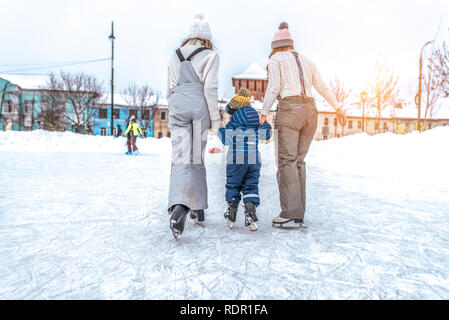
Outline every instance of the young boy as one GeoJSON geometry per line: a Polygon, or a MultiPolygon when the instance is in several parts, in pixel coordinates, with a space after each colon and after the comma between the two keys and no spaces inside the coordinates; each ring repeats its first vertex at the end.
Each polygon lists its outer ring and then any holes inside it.
{"type": "Polygon", "coordinates": [[[252,231],[257,231],[257,223],[256,208],[260,203],[258,187],[261,165],[260,155],[258,149],[258,142],[264,140],[269,140],[271,137],[271,125],[266,122],[261,125],[259,122],[259,116],[256,110],[251,107],[249,90],[245,88],[241,88],[227,106],[227,112],[232,116],[225,128],[221,128],[218,133],[222,143],[230,147],[227,155],[226,166],[226,193],[227,209],[224,215],[227,221],[229,228],[232,229],[235,221],[239,202],[243,197],[245,218],[245,226],[252,231]]]}
{"type": "Polygon", "coordinates": [[[125,153],[128,154],[136,154],[138,153],[138,149],[136,143],[138,132],[140,133],[141,137],[143,137],[143,133],[141,129],[136,120],[136,118],[133,114],[130,119],[130,121],[126,130],[123,134],[123,136],[128,135],[129,133],[128,140],[128,152],[125,153]],[[132,153],[130,149],[130,148],[130,144],[132,147],[132,153]]]}

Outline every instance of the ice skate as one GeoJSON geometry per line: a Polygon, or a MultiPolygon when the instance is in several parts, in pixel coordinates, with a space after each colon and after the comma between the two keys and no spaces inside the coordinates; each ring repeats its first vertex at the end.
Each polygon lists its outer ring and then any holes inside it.
{"type": "Polygon", "coordinates": [[[278,216],[274,218],[273,217],[272,224],[273,227],[277,227],[283,229],[305,229],[308,227],[304,225],[303,220],[304,219],[291,219],[283,218],[279,216],[278,216]]]}
{"type": "Polygon", "coordinates": [[[131,151],[128,151],[124,154],[129,155],[133,154],[132,153],[131,151]]]}
{"type": "Polygon", "coordinates": [[[256,221],[257,223],[258,219],[256,215],[256,207],[254,203],[250,202],[249,202],[244,205],[245,221],[245,226],[251,231],[257,231],[257,226],[256,221]]]}
{"type": "Polygon", "coordinates": [[[172,214],[170,220],[170,227],[172,231],[173,235],[175,239],[178,239],[178,236],[183,232],[188,211],[188,208],[182,205],[176,205],[172,208],[171,212],[172,214]]]}
{"type": "Polygon", "coordinates": [[[238,203],[236,202],[232,202],[227,204],[227,209],[224,215],[224,216],[226,219],[229,229],[233,229],[233,226],[236,219],[236,215],[238,210],[238,203]]]}
{"type": "Polygon", "coordinates": [[[194,219],[195,224],[200,225],[198,226],[204,227],[204,223],[203,223],[205,219],[204,216],[204,210],[191,210],[190,213],[190,217],[193,221],[194,219]]]}

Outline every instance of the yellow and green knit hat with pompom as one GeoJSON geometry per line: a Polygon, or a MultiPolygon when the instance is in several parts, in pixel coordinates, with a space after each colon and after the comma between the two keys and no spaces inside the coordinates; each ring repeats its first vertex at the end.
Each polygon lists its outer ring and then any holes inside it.
{"type": "Polygon", "coordinates": [[[244,106],[250,106],[251,108],[250,96],[250,92],[248,89],[244,88],[240,88],[237,93],[238,94],[234,96],[229,103],[229,106],[234,109],[238,109],[244,106]]]}

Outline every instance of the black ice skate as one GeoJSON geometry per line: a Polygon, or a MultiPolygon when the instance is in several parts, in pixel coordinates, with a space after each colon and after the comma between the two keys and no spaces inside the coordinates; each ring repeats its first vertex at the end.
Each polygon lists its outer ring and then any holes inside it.
{"type": "Polygon", "coordinates": [[[231,229],[233,229],[233,225],[236,219],[236,215],[238,210],[238,203],[236,202],[231,202],[227,204],[227,209],[224,215],[225,219],[226,218],[228,226],[231,229]]]}
{"type": "Polygon", "coordinates": [[[203,223],[205,219],[204,216],[204,210],[191,210],[190,213],[190,218],[193,219],[196,224],[200,226],[204,227],[204,225],[203,223]]]}
{"type": "Polygon", "coordinates": [[[183,205],[175,205],[171,210],[170,227],[172,231],[173,235],[175,239],[178,239],[179,234],[182,234],[183,230],[184,230],[185,222],[187,216],[188,210],[188,208],[183,205]]]}
{"type": "Polygon", "coordinates": [[[303,219],[289,219],[278,216],[278,217],[273,218],[272,223],[272,227],[277,227],[283,229],[305,229],[308,227],[304,225],[303,219]]]}
{"type": "Polygon", "coordinates": [[[256,221],[257,223],[258,219],[256,215],[256,206],[253,202],[249,202],[244,205],[245,221],[245,226],[251,231],[257,231],[257,226],[256,221]]]}

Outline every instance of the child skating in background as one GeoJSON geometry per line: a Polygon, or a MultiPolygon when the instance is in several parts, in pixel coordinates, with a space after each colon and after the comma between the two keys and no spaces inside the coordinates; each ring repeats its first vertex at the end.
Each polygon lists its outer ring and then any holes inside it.
{"type": "Polygon", "coordinates": [[[228,154],[226,156],[226,193],[227,209],[224,215],[231,230],[235,221],[238,209],[238,205],[242,198],[244,203],[245,224],[252,232],[257,230],[257,223],[256,207],[260,204],[259,191],[258,187],[260,174],[261,164],[260,154],[258,150],[258,142],[271,139],[271,125],[266,122],[261,125],[259,122],[259,116],[257,112],[250,104],[250,91],[242,87],[232,99],[227,106],[227,112],[232,115],[230,120],[225,128],[221,128],[218,133],[220,139],[222,143],[229,146],[228,154]]]}
{"type": "Polygon", "coordinates": [[[128,150],[125,154],[136,154],[138,153],[138,149],[136,143],[138,132],[140,133],[141,137],[143,137],[143,133],[139,125],[136,121],[136,117],[134,116],[135,115],[131,116],[130,121],[126,130],[123,134],[123,136],[125,136],[129,134],[128,141],[128,150]],[[130,143],[132,147],[132,151],[131,153],[130,147],[130,143]]]}

